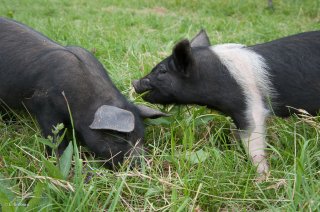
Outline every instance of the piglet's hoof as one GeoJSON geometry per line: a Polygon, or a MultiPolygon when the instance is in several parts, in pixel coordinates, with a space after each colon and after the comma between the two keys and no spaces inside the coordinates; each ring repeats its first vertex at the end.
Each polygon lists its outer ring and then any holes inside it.
{"type": "Polygon", "coordinates": [[[258,183],[262,183],[268,181],[268,180],[270,176],[270,172],[269,171],[267,172],[257,174],[259,175],[255,178],[255,182],[258,183]]]}
{"type": "Polygon", "coordinates": [[[257,165],[257,173],[258,175],[255,180],[258,184],[259,183],[267,181],[270,175],[269,167],[267,161],[264,156],[258,156],[254,157],[254,162],[255,162],[259,161],[257,165]]]}
{"type": "Polygon", "coordinates": [[[257,174],[258,174],[256,178],[255,177],[255,182],[257,183],[261,183],[267,181],[268,181],[270,174],[269,167],[266,161],[267,160],[263,160],[259,165],[258,163],[257,170],[257,174]]]}

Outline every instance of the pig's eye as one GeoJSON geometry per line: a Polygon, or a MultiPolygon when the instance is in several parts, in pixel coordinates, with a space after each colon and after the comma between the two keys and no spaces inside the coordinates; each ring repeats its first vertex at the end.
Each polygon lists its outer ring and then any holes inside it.
{"type": "Polygon", "coordinates": [[[160,74],[164,74],[168,71],[165,69],[160,69],[159,72],[160,74]]]}
{"type": "Polygon", "coordinates": [[[158,69],[157,74],[157,79],[163,81],[161,80],[165,80],[167,76],[167,74],[166,76],[167,70],[166,69],[161,67],[161,68],[158,69]]]}
{"type": "Polygon", "coordinates": [[[167,70],[164,64],[160,64],[158,67],[158,72],[159,74],[163,74],[167,72],[167,70]]]}

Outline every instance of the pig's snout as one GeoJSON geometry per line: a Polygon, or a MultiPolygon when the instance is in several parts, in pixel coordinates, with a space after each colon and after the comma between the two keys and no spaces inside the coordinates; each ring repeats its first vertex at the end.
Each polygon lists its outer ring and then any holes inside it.
{"type": "Polygon", "coordinates": [[[139,84],[140,84],[140,80],[134,80],[132,83],[132,85],[134,88],[136,92],[138,92],[139,84]]]}
{"type": "Polygon", "coordinates": [[[134,80],[132,83],[133,86],[135,90],[138,94],[140,94],[144,92],[152,89],[151,85],[150,84],[150,80],[147,78],[143,78],[145,79],[138,80],[134,80]]]}
{"type": "Polygon", "coordinates": [[[129,154],[126,158],[130,161],[130,167],[131,169],[136,168],[138,168],[138,170],[141,166],[142,160],[144,160],[144,155],[145,151],[143,145],[141,145],[139,144],[132,148],[129,154]]]}

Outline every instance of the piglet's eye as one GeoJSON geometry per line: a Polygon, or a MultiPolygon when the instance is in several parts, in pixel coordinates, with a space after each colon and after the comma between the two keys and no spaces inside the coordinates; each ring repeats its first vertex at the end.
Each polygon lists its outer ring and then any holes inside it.
{"type": "Polygon", "coordinates": [[[167,72],[167,70],[165,66],[166,65],[160,64],[158,68],[158,72],[161,74],[163,74],[167,72]]]}
{"type": "Polygon", "coordinates": [[[167,72],[167,70],[165,69],[161,69],[160,68],[159,73],[163,74],[167,72]]]}

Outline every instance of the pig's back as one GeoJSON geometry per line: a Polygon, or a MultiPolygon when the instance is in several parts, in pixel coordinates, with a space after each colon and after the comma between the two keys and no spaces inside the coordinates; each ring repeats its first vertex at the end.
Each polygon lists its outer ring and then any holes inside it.
{"type": "Polygon", "coordinates": [[[290,36],[269,42],[248,47],[260,55],[262,55],[267,65],[271,81],[276,92],[275,105],[274,111],[277,115],[284,116],[289,115],[287,107],[288,106],[305,109],[310,113],[315,114],[320,110],[320,100],[319,96],[320,90],[320,31],[313,31],[290,36]]]}
{"type": "Polygon", "coordinates": [[[24,25],[14,21],[3,18],[0,18],[0,94],[0,98],[10,106],[13,106],[27,96],[31,94],[36,86],[37,81],[42,74],[48,70],[57,65],[57,60],[54,59],[55,52],[66,49],[43,35],[24,25]],[[46,62],[43,62],[46,57],[46,62]]]}
{"type": "MultiPolygon", "coordinates": [[[[14,47],[21,50],[30,50],[34,49],[34,50],[38,49],[42,50],[44,48],[61,48],[61,46],[40,33],[20,23],[13,20],[10,20],[0,17],[0,47],[14,47]]],[[[13,51],[15,49],[10,49],[13,51]]]]}

